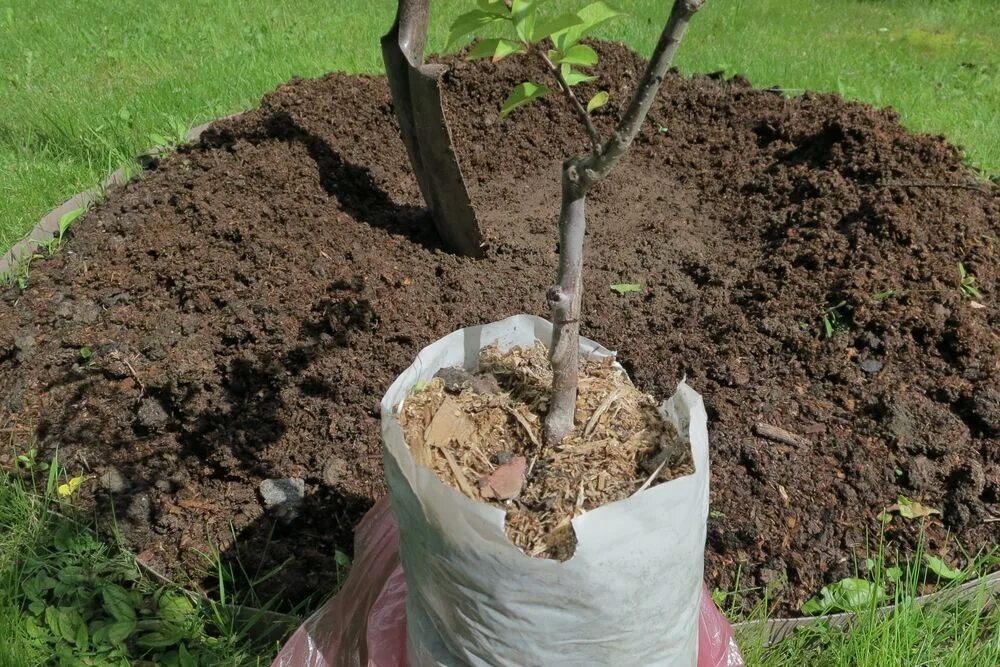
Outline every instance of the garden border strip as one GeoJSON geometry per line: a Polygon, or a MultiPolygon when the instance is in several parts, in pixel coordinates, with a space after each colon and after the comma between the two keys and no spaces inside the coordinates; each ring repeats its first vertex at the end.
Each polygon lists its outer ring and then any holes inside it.
{"type": "MultiPolygon", "coordinates": [[[[137,165],[141,168],[137,175],[142,173],[150,159],[171,152],[171,147],[157,146],[133,158],[131,164],[116,170],[97,185],[74,195],[42,217],[38,223],[21,239],[0,257],[0,278],[10,275],[26,262],[30,262],[34,253],[52,239],[58,236],[60,219],[64,215],[80,208],[89,208],[104,198],[106,191],[113,186],[125,185],[130,179],[125,176],[128,166],[137,165]]],[[[198,140],[203,132],[218,120],[224,120],[240,115],[234,114],[205,123],[192,128],[185,133],[185,142],[193,142],[198,140]]]]}
{"type": "MultiPolygon", "coordinates": [[[[8,276],[25,262],[31,260],[32,255],[58,234],[60,217],[81,207],[88,207],[101,200],[108,189],[128,182],[124,167],[115,171],[97,185],[73,196],[42,217],[29,233],[0,257],[0,277],[8,276]]],[[[759,632],[766,633],[765,645],[774,644],[789,636],[798,628],[825,621],[834,627],[848,628],[858,615],[854,613],[839,613],[812,617],[793,617],[737,622],[732,627],[739,638],[759,632]]],[[[270,639],[289,629],[293,629],[301,621],[296,616],[240,605],[217,604],[218,608],[227,612],[232,619],[262,621],[270,627],[262,633],[270,639]]],[[[921,606],[933,602],[966,600],[976,595],[979,590],[996,595],[1000,593],[1000,571],[968,582],[957,588],[931,593],[915,598],[914,603],[921,606]]],[[[150,159],[171,152],[171,147],[157,146],[135,157],[132,163],[140,166],[140,171],[133,178],[140,176],[150,159]]],[[[194,142],[215,122],[236,117],[241,114],[233,114],[191,128],[185,135],[185,142],[194,142]]],[[[160,573],[139,562],[141,568],[156,579],[168,584],[177,585],[160,573]]],[[[896,605],[887,605],[878,609],[877,614],[890,613],[896,605]]],[[[208,599],[203,593],[182,589],[190,595],[208,599]]]]}
{"type": "MultiPolygon", "coordinates": [[[[778,618],[733,623],[732,628],[738,638],[761,632],[766,634],[763,644],[769,646],[777,643],[791,635],[797,628],[809,626],[825,620],[831,627],[846,628],[856,620],[858,613],[846,612],[819,616],[778,618]]],[[[938,591],[917,597],[912,601],[918,606],[923,606],[929,603],[966,601],[972,598],[981,590],[986,593],[995,595],[1000,593],[1000,570],[991,574],[974,579],[956,588],[938,591]]],[[[892,612],[896,605],[886,605],[877,609],[876,613],[881,616],[892,612]]]]}

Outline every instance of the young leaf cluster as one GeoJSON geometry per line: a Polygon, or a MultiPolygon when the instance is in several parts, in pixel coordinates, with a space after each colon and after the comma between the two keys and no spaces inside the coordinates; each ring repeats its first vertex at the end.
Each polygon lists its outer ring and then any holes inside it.
{"type": "MultiPolygon", "coordinates": [[[[537,53],[545,62],[562,90],[578,108],[578,112],[589,114],[607,103],[609,96],[606,91],[600,91],[590,98],[585,107],[577,102],[571,88],[592,81],[596,78],[582,70],[597,65],[599,58],[596,51],[580,41],[597,27],[622,14],[603,2],[594,2],[577,11],[548,16],[542,13],[549,0],[477,0],[477,8],[458,17],[452,25],[449,40],[449,49],[471,34],[476,34],[487,28],[503,28],[504,37],[492,37],[478,41],[467,56],[470,60],[488,58],[495,62],[515,54],[537,53]]],[[[552,89],[541,83],[529,81],[517,85],[501,106],[501,117],[505,117],[518,108],[549,94],[552,89]]]]}
{"type": "Polygon", "coordinates": [[[198,646],[204,639],[204,626],[191,600],[182,593],[166,590],[144,590],[135,567],[124,558],[110,558],[104,546],[91,535],[65,523],[56,530],[44,554],[39,554],[23,563],[21,582],[25,633],[34,641],[45,645],[55,664],[125,664],[133,655],[155,660],[157,664],[198,667],[198,646]]]}

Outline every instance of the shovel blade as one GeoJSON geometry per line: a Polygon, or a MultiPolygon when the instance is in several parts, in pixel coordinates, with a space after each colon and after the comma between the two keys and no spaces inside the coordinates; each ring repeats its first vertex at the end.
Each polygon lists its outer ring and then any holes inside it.
{"type": "Polygon", "coordinates": [[[400,130],[419,187],[442,241],[453,251],[473,257],[483,257],[483,238],[453,146],[443,107],[441,78],[447,67],[422,64],[424,41],[426,34],[426,1],[414,3],[401,0],[396,21],[390,31],[380,40],[387,77],[400,130]]]}

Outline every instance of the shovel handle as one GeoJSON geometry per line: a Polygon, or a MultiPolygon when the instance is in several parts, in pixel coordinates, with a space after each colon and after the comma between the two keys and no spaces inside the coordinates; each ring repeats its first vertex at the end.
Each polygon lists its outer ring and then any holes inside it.
{"type": "Polygon", "coordinates": [[[398,0],[396,19],[390,34],[396,33],[400,48],[414,67],[423,64],[428,29],[429,13],[429,0],[398,0]]]}

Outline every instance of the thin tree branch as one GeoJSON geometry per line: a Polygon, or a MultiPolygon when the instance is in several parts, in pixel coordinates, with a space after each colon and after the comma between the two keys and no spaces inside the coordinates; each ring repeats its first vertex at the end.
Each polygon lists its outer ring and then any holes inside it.
{"type": "Polygon", "coordinates": [[[651,57],[643,76],[626,112],[600,154],[588,159],[582,168],[583,181],[581,185],[588,189],[608,175],[627,150],[638,134],[657,95],[690,20],[706,0],[675,0],[668,20],[651,57]]]}
{"type": "Polygon", "coordinates": [[[590,138],[593,155],[598,156],[603,152],[602,140],[589,114],[566,81],[559,67],[553,63],[545,52],[545,48],[539,45],[537,52],[548,68],[553,77],[558,81],[560,87],[568,99],[584,126],[590,138]]]}

